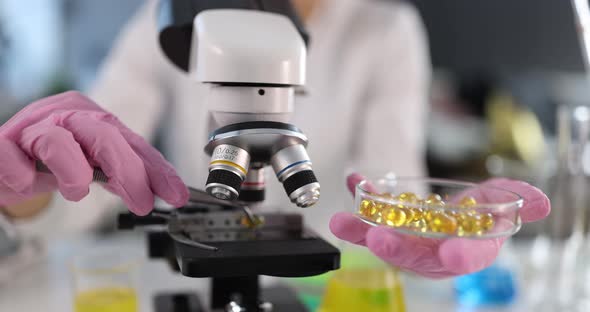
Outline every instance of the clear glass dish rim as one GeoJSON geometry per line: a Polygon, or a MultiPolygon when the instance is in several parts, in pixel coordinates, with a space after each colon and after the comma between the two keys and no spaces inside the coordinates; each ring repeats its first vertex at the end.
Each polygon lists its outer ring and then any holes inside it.
{"type": "MultiPolygon", "coordinates": [[[[427,238],[440,239],[454,238],[476,240],[482,240],[500,238],[511,236],[515,234],[520,230],[522,226],[522,222],[520,217],[518,217],[514,225],[508,229],[504,231],[491,233],[486,233],[479,236],[475,235],[461,236],[451,234],[447,234],[442,232],[422,232],[413,230],[403,226],[399,227],[389,227],[393,230],[400,233],[414,236],[418,236],[427,238]]],[[[356,216],[362,221],[366,223],[371,226],[385,226],[369,220],[367,220],[357,213],[356,216]]]]}
{"type": "Polygon", "coordinates": [[[360,186],[367,182],[376,182],[384,180],[391,180],[403,182],[405,181],[422,182],[430,184],[437,184],[442,186],[449,185],[447,186],[470,187],[476,187],[482,189],[491,189],[509,193],[516,197],[515,200],[503,202],[478,204],[468,207],[474,210],[488,209],[495,210],[502,210],[511,209],[517,211],[522,207],[524,200],[520,194],[500,187],[490,186],[483,186],[480,184],[456,180],[435,178],[417,177],[400,177],[390,178],[383,177],[375,179],[367,178],[359,182],[355,187],[356,191],[355,196],[363,196],[363,198],[369,198],[377,201],[395,205],[403,205],[418,208],[429,208],[441,210],[454,211],[462,209],[456,206],[448,207],[432,206],[425,204],[415,205],[393,199],[387,198],[364,189],[360,186]]]}

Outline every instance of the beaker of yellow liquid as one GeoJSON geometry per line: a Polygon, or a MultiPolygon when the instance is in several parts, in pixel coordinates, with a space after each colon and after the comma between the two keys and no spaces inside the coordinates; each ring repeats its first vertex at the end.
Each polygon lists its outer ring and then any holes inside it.
{"type": "Polygon", "coordinates": [[[333,273],[328,281],[322,302],[318,312],[345,312],[349,311],[378,312],[405,312],[405,303],[402,284],[397,270],[381,261],[364,248],[347,246],[342,251],[341,269],[333,273]]]}
{"type": "Polygon", "coordinates": [[[137,273],[139,266],[138,258],[127,254],[121,250],[112,249],[106,250],[102,249],[90,252],[77,256],[72,260],[71,266],[74,297],[74,312],[138,312],[137,273]]]}

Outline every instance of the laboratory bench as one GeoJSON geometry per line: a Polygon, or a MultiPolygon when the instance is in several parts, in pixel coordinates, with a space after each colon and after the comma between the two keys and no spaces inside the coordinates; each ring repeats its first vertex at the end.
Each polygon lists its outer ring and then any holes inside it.
{"type": "MultiPolygon", "coordinates": [[[[206,294],[208,288],[205,283],[173,273],[164,261],[147,260],[145,248],[145,237],[137,233],[132,234],[99,239],[88,237],[57,241],[47,245],[45,250],[35,263],[20,271],[10,278],[10,282],[3,281],[0,285],[0,311],[33,311],[56,312],[73,311],[72,277],[68,264],[74,255],[93,249],[97,246],[114,246],[132,255],[137,255],[144,260],[139,268],[138,299],[140,311],[153,311],[152,302],[154,296],[163,292],[184,291],[197,291],[202,294],[206,294]]],[[[451,311],[455,312],[472,311],[483,312],[530,311],[517,302],[511,306],[481,309],[466,309],[456,304],[453,295],[453,284],[451,279],[439,280],[432,280],[403,274],[402,278],[405,292],[406,312],[417,311],[423,312],[432,311],[440,312],[451,311]]],[[[263,284],[274,283],[275,279],[262,280],[263,284]]],[[[0,267],[0,270],[6,271],[7,267],[0,267]]]]}

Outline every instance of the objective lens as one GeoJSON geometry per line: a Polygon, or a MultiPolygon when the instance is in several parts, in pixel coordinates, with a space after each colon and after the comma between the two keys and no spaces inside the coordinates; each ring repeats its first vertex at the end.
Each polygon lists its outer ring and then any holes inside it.
{"type": "Polygon", "coordinates": [[[320,194],[320,185],[312,169],[312,164],[304,146],[300,144],[296,144],[285,148],[277,152],[271,159],[271,164],[279,180],[283,185],[291,201],[300,207],[304,208],[312,206],[319,200],[320,194]]]}
{"type": "Polygon", "coordinates": [[[248,173],[244,182],[242,183],[239,198],[241,201],[248,202],[259,202],[264,201],[265,197],[265,189],[264,168],[251,168],[248,173]]]}
{"type": "Polygon", "coordinates": [[[227,200],[236,199],[239,195],[240,191],[240,187],[248,172],[250,157],[249,153],[244,149],[231,145],[223,144],[218,146],[214,149],[211,157],[211,161],[209,165],[209,174],[205,188],[208,193],[217,198],[227,200]]]}

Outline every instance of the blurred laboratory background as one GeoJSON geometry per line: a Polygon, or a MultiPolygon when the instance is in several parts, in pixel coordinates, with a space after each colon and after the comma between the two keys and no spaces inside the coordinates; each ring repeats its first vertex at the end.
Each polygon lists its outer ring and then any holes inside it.
{"type": "Polygon", "coordinates": [[[2,102],[3,114],[7,114],[10,110],[26,104],[29,100],[70,89],[86,89],[94,79],[97,71],[119,32],[124,25],[143,2],[142,0],[117,1],[113,0],[100,1],[72,0],[34,0],[25,2],[16,0],[1,0],[0,5],[0,87],[5,98],[2,102]]]}
{"type": "MultiPolygon", "coordinates": [[[[526,180],[549,192],[552,179],[557,173],[557,112],[560,104],[584,104],[590,91],[587,87],[583,51],[573,9],[570,1],[532,0],[514,2],[509,0],[487,1],[454,0],[450,1],[411,0],[422,16],[427,32],[434,71],[431,95],[431,109],[428,127],[427,162],[429,176],[479,181],[496,175],[526,180]]],[[[119,31],[143,1],[139,0],[116,1],[66,0],[1,0],[0,6],[0,123],[34,99],[72,89],[85,91],[90,87],[102,62],[119,31]]],[[[521,235],[536,231],[536,227],[528,227],[521,235]]]]}
{"type": "MultiPolygon", "coordinates": [[[[427,30],[435,73],[432,89],[431,118],[428,140],[428,167],[430,176],[476,180],[496,175],[509,176],[534,182],[557,167],[545,165],[555,157],[556,115],[558,104],[571,101],[585,92],[585,70],[581,46],[570,1],[533,0],[519,1],[472,1],[464,0],[442,1],[412,0],[420,12],[427,30]]],[[[87,90],[95,78],[98,69],[122,26],[141,4],[141,0],[114,1],[64,0],[1,0],[0,8],[0,122],[34,99],[69,89],[87,90]]]]}
{"type": "MultiPolygon", "coordinates": [[[[548,221],[523,228],[506,250],[519,249],[519,241],[526,242],[526,257],[508,252],[507,261],[528,266],[525,270],[520,269],[513,275],[542,286],[531,287],[537,296],[528,294],[533,301],[547,293],[542,289],[547,281],[560,282],[558,292],[566,293],[561,300],[572,300],[573,290],[590,293],[590,287],[579,285],[580,280],[590,280],[584,267],[581,275],[579,260],[585,252],[588,219],[586,211],[590,205],[588,177],[590,173],[590,87],[583,37],[584,18],[578,19],[572,3],[577,2],[583,7],[588,5],[583,1],[527,0],[444,0],[410,0],[418,9],[426,26],[434,72],[432,84],[426,160],[430,177],[480,181],[496,176],[500,176],[524,180],[543,189],[552,198],[554,210],[548,221]],[[552,274],[538,274],[550,266],[561,269],[552,274]],[[555,239],[562,242],[560,252],[553,252],[555,239]]],[[[25,105],[38,98],[70,89],[87,90],[92,84],[98,69],[122,26],[144,1],[140,0],[0,0],[0,124],[25,105]]],[[[417,289],[424,291],[437,283],[423,282],[406,286],[407,297],[417,289]]],[[[518,310],[509,306],[497,311],[533,311],[528,309],[518,310]]],[[[590,311],[586,301],[581,311],[590,311]]]]}

